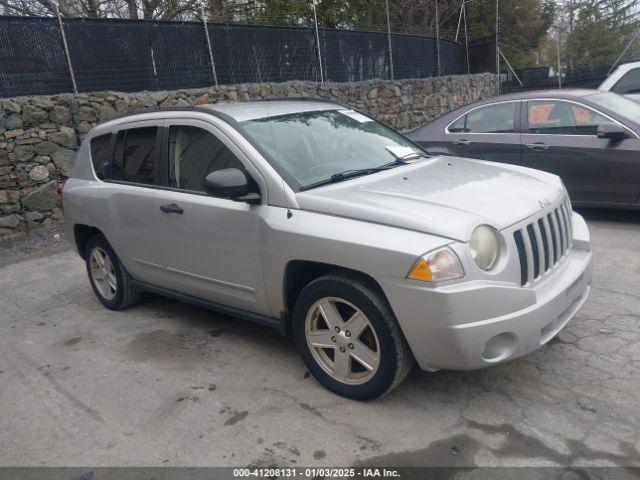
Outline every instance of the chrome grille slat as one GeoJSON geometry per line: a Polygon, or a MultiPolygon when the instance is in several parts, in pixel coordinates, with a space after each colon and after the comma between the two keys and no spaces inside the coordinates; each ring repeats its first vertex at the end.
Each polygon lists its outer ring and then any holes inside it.
{"type": "Polygon", "coordinates": [[[539,223],[537,221],[532,223],[535,237],[538,248],[538,255],[539,273],[538,277],[542,275],[546,270],[546,252],[539,227],[539,223]]]}
{"type": "Polygon", "coordinates": [[[526,251],[524,245],[525,242],[522,234],[522,230],[518,229],[513,234],[518,254],[520,269],[520,273],[521,285],[525,285],[528,280],[528,266],[526,258],[526,251]]]}
{"type": "Polygon", "coordinates": [[[568,220],[569,218],[566,212],[566,204],[564,204],[560,206],[560,212],[563,219],[564,224],[565,228],[565,255],[569,248],[570,238],[570,231],[569,224],[568,220]]]}
{"type": "Polygon", "coordinates": [[[572,210],[570,202],[568,202],[564,204],[565,212],[567,216],[568,234],[568,248],[571,248],[573,236],[572,212],[572,210]]]}
{"type": "Polygon", "coordinates": [[[532,223],[527,225],[526,229],[527,231],[528,237],[532,252],[534,269],[533,274],[533,280],[536,280],[540,275],[540,270],[541,266],[540,259],[540,248],[538,240],[535,233],[535,227],[534,223],[532,223]]]}
{"type": "Polygon", "coordinates": [[[519,260],[521,285],[528,285],[547,275],[550,271],[564,259],[571,247],[573,235],[571,205],[568,200],[549,211],[523,225],[519,226],[513,231],[513,235],[519,260]]]}
{"type": "Polygon", "coordinates": [[[554,215],[556,218],[560,234],[560,242],[559,257],[563,257],[566,248],[565,243],[566,235],[564,227],[564,223],[562,218],[559,212],[559,208],[554,210],[554,215]]]}
{"type": "Polygon", "coordinates": [[[560,205],[559,209],[558,210],[563,224],[565,235],[565,243],[563,253],[564,255],[566,252],[567,249],[568,251],[569,235],[567,219],[564,208],[564,205],[560,205]]]}
{"type": "Polygon", "coordinates": [[[559,227],[557,223],[556,217],[552,212],[548,214],[552,228],[553,232],[554,259],[554,266],[559,261],[560,257],[561,244],[560,239],[560,232],[559,227]]]}
{"type": "Polygon", "coordinates": [[[547,242],[546,246],[547,248],[547,272],[555,263],[553,256],[553,242],[551,239],[551,231],[549,228],[549,221],[546,216],[546,215],[539,220],[538,219],[539,223],[541,220],[547,242]]]}
{"type": "Polygon", "coordinates": [[[526,261],[528,269],[527,281],[526,284],[531,283],[534,277],[534,270],[533,253],[531,244],[528,233],[525,227],[522,231],[522,235],[524,239],[524,244],[526,256],[526,261]]]}

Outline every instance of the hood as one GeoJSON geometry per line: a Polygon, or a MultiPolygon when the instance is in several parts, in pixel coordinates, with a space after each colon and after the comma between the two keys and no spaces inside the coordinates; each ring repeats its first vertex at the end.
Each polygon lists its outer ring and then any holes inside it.
{"type": "Polygon", "coordinates": [[[301,209],[394,226],[441,236],[461,241],[468,241],[472,231],[478,224],[488,224],[499,230],[514,224],[540,211],[549,202],[554,203],[564,195],[564,187],[557,176],[544,172],[517,166],[462,158],[441,156],[335,184],[297,193],[296,198],[301,209]]]}

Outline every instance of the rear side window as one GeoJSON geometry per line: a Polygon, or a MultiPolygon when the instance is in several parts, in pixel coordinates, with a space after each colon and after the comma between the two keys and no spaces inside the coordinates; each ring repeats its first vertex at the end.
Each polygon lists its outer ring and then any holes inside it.
{"type": "Polygon", "coordinates": [[[156,176],[158,168],[156,141],[158,131],[158,127],[146,127],[120,131],[117,138],[113,161],[111,178],[114,180],[120,180],[134,183],[153,184],[156,182],[156,176]]]}
{"type": "Polygon", "coordinates": [[[171,126],[169,132],[169,183],[171,187],[194,191],[204,191],[203,186],[204,178],[211,172],[222,169],[233,168],[244,170],[243,165],[231,151],[213,134],[200,128],[189,126],[171,126]]]}
{"type": "Polygon", "coordinates": [[[91,157],[95,173],[100,180],[101,179],[105,178],[109,164],[111,134],[106,134],[93,138],[90,143],[91,157]]]}
{"type": "Polygon", "coordinates": [[[537,134],[576,135],[597,135],[598,125],[605,123],[610,123],[610,120],[588,108],[576,104],[563,101],[553,100],[540,101],[528,101],[528,114],[529,132],[537,134]]]}
{"type": "Polygon", "coordinates": [[[451,124],[447,130],[451,133],[513,133],[515,128],[515,116],[516,102],[511,102],[481,107],[471,111],[451,124]]]}

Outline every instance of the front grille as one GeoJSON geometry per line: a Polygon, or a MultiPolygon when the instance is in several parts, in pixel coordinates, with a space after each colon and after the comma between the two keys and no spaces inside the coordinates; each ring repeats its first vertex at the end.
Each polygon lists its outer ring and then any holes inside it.
{"type": "Polygon", "coordinates": [[[570,203],[566,201],[548,213],[515,230],[513,234],[515,243],[519,258],[521,283],[524,286],[541,278],[562,260],[570,248],[572,236],[571,209],[570,203]]]}

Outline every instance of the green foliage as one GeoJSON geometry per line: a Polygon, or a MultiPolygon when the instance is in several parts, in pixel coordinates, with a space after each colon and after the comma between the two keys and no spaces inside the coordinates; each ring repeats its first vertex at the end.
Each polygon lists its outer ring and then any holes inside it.
{"type": "MultiPolygon", "coordinates": [[[[556,3],[552,0],[502,0],[499,5],[500,27],[500,40],[501,50],[514,68],[537,65],[540,49],[547,37],[547,33],[553,22],[556,10],[556,3]]],[[[495,35],[495,2],[489,4],[485,2],[472,2],[468,4],[469,16],[472,20],[471,25],[471,36],[476,37],[486,37],[495,35]]]]}
{"type": "MultiPolygon", "coordinates": [[[[503,52],[515,67],[535,64],[541,46],[545,40],[556,13],[556,4],[554,0],[500,0],[501,39],[503,52]]],[[[387,27],[385,0],[316,0],[319,26],[334,28],[351,28],[384,31],[387,27]]],[[[435,0],[389,0],[391,31],[434,36],[436,32],[435,15],[435,0]]],[[[310,0],[263,0],[253,16],[247,21],[265,24],[309,26],[314,21],[310,0]]],[[[465,5],[469,40],[487,37],[493,38],[495,34],[495,0],[472,0],[465,5]]],[[[439,14],[439,32],[442,38],[454,39],[457,31],[462,0],[438,0],[439,14]]],[[[464,42],[464,29],[461,24],[458,41],[464,42]]]]}
{"type": "Polygon", "coordinates": [[[563,19],[562,50],[563,61],[570,67],[587,66],[592,68],[611,63],[619,56],[640,26],[638,22],[638,2],[634,0],[573,0],[566,3],[563,19]]]}

